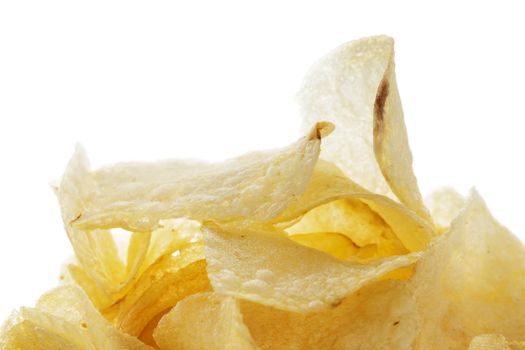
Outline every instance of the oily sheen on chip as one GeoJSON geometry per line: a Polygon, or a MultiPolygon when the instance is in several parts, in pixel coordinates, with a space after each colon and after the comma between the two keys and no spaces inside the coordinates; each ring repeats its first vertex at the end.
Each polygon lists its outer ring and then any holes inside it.
{"type": "Polygon", "coordinates": [[[220,163],[171,159],[154,163],[119,163],[92,170],[82,146],[75,151],[56,190],[64,226],[76,256],[62,268],[59,286],[43,295],[34,307],[23,307],[13,313],[0,328],[0,350],[97,350],[156,349],[165,350],[346,349],[395,350],[462,349],[478,350],[525,349],[525,246],[492,216],[480,195],[473,189],[467,199],[449,187],[435,191],[424,202],[412,166],[412,160],[395,73],[393,39],[380,35],[343,44],[318,61],[306,76],[298,101],[305,135],[292,144],[277,149],[249,153],[220,163]]]}

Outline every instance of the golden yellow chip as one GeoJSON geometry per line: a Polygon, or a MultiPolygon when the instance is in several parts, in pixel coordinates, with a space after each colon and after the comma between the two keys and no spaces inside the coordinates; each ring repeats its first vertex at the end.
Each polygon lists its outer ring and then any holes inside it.
{"type": "MultiPolygon", "coordinates": [[[[320,160],[315,167],[311,182],[303,195],[295,199],[285,211],[272,221],[276,226],[286,228],[297,222],[298,218],[305,214],[305,220],[314,221],[307,224],[312,226],[314,231],[320,226],[325,230],[335,231],[341,233],[337,230],[337,226],[342,226],[350,222],[364,226],[361,230],[363,234],[378,238],[386,230],[391,229],[403,246],[410,251],[419,251],[425,249],[428,244],[437,234],[434,227],[411,210],[385,196],[369,192],[346,177],[336,166],[329,162],[320,160]],[[355,211],[349,214],[359,214],[361,218],[350,215],[346,215],[339,221],[330,220],[323,217],[327,211],[321,209],[321,215],[312,214],[311,220],[309,212],[313,210],[314,214],[317,207],[328,204],[340,199],[344,199],[362,202],[371,211],[355,211]],[[367,220],[367,216],[375,217],[373,221],[367,220]],[[319,216],[323,219],[319,223],[319,216]],[[328,221],[328,225],[321,222],[328,221]],[[335,227],[335,229],[328,229],[328,227],[335,227]]],[[[390,243],[395,243],[396,239],[389,238],[390,243]]],[[[351,231],[348,228],[341,231],[351,231]]],[[[402,250],[397,250],[400,255],[402,250]]]]}
{"type": "Polygon", "coordinates": [[[150,321],[160,314],[171,308],[188,295],[209,290],[210,286],[206,273],[206,264],[203,253],[203,248],[201,244],[196,243],[181,250],[179,254],[163,257],[154,264],[145,272],[118,306],[117,324],[120,329],[129,334],[139,336],[150,321]]]}
{"type": "Polygon", "coordinates": [[[305,246],[319,250],[343,260],[350,260],[355,257],[359,248],[347,237],[338,233],[323,232],[319,233],[295,234],[290,236],[291,240],[305,246]]]}
{"type": "Polygon", "coordinates": [[[297,241],[294,236],[299,235],[304,237],[308,237],[303,233],[330,232],[334,232],[347,237],[354,243],[354,257],[360,260],[365,260],[395,255],[402,255],[408,252],[387,223],[375,212],[370,207],[359,200],[355,199],[341,199],[323,205],[313,209],[306,214],[302,219],[285,230],[290,234],[292,239],[297,241]]]}

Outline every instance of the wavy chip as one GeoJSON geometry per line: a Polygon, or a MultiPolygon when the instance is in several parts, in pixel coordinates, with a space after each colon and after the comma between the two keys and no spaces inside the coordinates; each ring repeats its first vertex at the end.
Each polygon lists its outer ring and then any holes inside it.
{"type": "Polygon", "coordinates": [[[248,301],[241,302],[241,309],[246,323],[257,345],[264,350],[296,349],[307,350],[336,350],[381,349],[410,350],[418,331],[418,324],[415,309],[415,303],[405,283],[401,281],[383,281],[367,285],[352,295],[344,299],[341,304],[329,310],[307,313],[298,313],[281,310],[248,301]]]}
{"type": "Polygon", "coordinates": [[[525,295],[525,248],[521,242],[493,218],[479,195],[473,190],[464,209],[453,222],[448,232],[438,238],[419,262],[411,282],[417,302],[417,311],[419,315],[421,330],[418,336],[415,349],[431,349],[435,348],[464,349],[468,347],[472,338],[489,330],[502,335],[510,340],[521,340],[525,331],[525,319],[522,315],[525,311],[525,299],[519,296],[525,295]]]}
{"type": "Polygon", "coordinates": [[[369,259],[409,253],[392,230],[381,217],[368,206],[358,199],[341,199],[315,208],[310,211],[298,222],[285,230],[291,235],[291,239],[297,241],[296,236],[308,237],[305,233],[311,235],[320,232],[335,232],[346,237],[353,242],[358,249],[353,250],[355,258],[361,261],[365,261],[369,259]]]}
{"type": "MultiPolygon", "coordinates": [[[[142,176],[122,182],[123,176],[117,176],[114,182],[111,167],[105,168],[102,172],[93,174],[86,182],[94,184],[91,191],[77,191],[78,199],[84,206],[74,211],[73,226],[84,229],[121,227],[131,231],[149,231],[157,227],[160,220],[184,217],[197,220],[211,220],[221,222],[241,220],[262,221],[270,220],[286,207],[293,198],[302,194],[308,184],[319,154],[321,139],[332,131],[333,125],[329,123],[319,122],[311,129],[307,135],[289,146],[278,150],[252,153],[220,163],[204,165],[200,163],[194,168],[187,168],[177,171],[177,164],[187,167],[189,163],[181,163],[177,161],[173,164],[164,162],[165,168],[159,170],[160,166],[144,164],[144,168],[152,167],[156,170],[169,172],[169,174],[153,177],[149,180],[142,176]]],[[[115,172],[120,175],[126,166],[118,165],[115,172]]],[[[75,183],[76,186],[84,186],[84,183],[75,183]]]]}
{"type": "Polygon", "coordinates": [[[465,198],[453,188],[449,187],[444,187],[429,194],[425,199],[426,204],[435,223],[439,228],[441,232],[447,231],[451,223],[458,215],[461,210],[465,205],[465,198]]]}
{"type": "Polygon", "coordinates": [[[317,120],[327,120],[333,122],[337,127],[332,137],[324,143],[321,158],[334,162],[351,179],[371,192],[388,196],[392,199],[398,198],[405,205],[427,221],[431,221],[422,199],[412,167],[412,155],[410,149],[394,71],[394,40],[385,36],[378,36],[361,39],[342,45],[317,62],[307,75],[298,98],[305,126],[317,120]]]}
{"type": "Polygon", "coordinates": [[[125,296],[134,283],[147,268],[163,255],[170,253],[197,238],[201,231],[187,220],[165,220],[160,222],[158,228],[151,232],[132,232],[127,251],[127,260],[125,264],[121,259],[112,234],[109,230],[99,229],[87,230],[79,229],[72,224],[78,217],[78,213],[85,210],[86,205],[82,200],[97,188],[89,169],[89,163],[84,151],[79,146],[67,167],[58,191],[58,195],[65,227],[75,252],[77,264],[70,264],[67,269],[73,280],[83,288],[97,308],[105,312],[125,296]]]}
{"type": "Polygon", "coordinates": [[[11,350],[39,350],[43,349],[50,350],[63,350],[67,349],[82,350],[92,349],[103,350],[119,350],[123,349],[136,350],[154,350],[135,338],[121,332],[108,322],[93,306],[85,294],[79,287],[72,285],[65,285],[55,289],[41,297],[35,309],[29,308],[23,308],[13,315],[0,336],[2,349],[11,350]]]}
{"type": "Polygon", "coordinates": [[[420,257],[417,253],[386,258],[365,264],[343,261],[321,252],[296,243],[278,232],[267,232],[229,229],[226,231],[218,227],[205,226],[204,231],[205,254],[208,266],[207,270],[209,279],[216,292],[256,302],[288,311],[305,312],[332,308],[340,303],[345,297],[389,272],[414,263],[420,257]]]}
{"type": "Polygon", "coordinates": [[[76,256],[61,273],[61,286],[42,296],[35,308],[21,308],[0,328],[0,350],[125,350],[262,349],[330,350],[525,349],[525,246],[492,217],[480,196],[474,190],[467,201],[452,189],[442,189],[429,196],[425,207],[412,167],[412,159],[395,75],[393,39],[381,36],[354,41],[337,48],[312,68],[298,97],[303,119],[309,129],[306,135],[289,146],[273,151],[255,152],[216,164],[187,160],[177,160],[152,163],[120,163],[92,171],[84,152],[79,146],[68,165],[59,186],[52,187],[58,197],[64,225],[76,256]],[[321,146],[321,141],[335,126],[319,119],[332,120],[339,129],[321,146]]]}
{"type": "Polygon", "coordinates": [[[69,163],[64,174],[58,190],[58,196],[65,228],[75,253],[78,265],[69,266],[69,271],[74,280],[86,290],[97,308],[101,309],[109,306],[120,297],[123,290],[127,285],[124,280],[129,280],[126,274],[126,266],[120,258],[116,244],[110,231],[97,229],[86,231],[74,227],[70,224],[76,219],[85,206],[79,199],[85,196],[92,191],[95,185],[89,174],[89,163],[82,147],[77,147],[76,151],[69,163]]]}
{"type": "Polygon", "coordinates": [[[200,350],[205,349],[228,350],[256,350],[257,348],[248,329],[244,323],[238,302],[234,297],[222,296],[212,293],[202,293],[190,296],[180,302],[168,313],[161,319],[154,333],[154,338],[159,347],[164,350],[200,350]]]}
{"type": "Polygon", "coordinates": [[[408,251],[419,251],[425,249],[429,242],[437,235],[433,226],[409,209],[385,196],[369,192],[349,179],[332,163],[320,160],[315,167],[311,182],[302,196],[295,199],[272,223],[293,233],[318,232],[337,232],[345,235],[359,244],[359,238],[366,239],[361,241],[362,245],[373,242],[379,242],[386,233],[391,230],[397,238],[389,237],[383,241],[391,254],[403,254],[404,250],[399,248],[398,240],[408,251]],[[362,210],[352,210],[348,204],[342,207],[336,203],[354,203],[353,207],[357,206],[362,210]],[[337,214],[337,218],[327,218],[334,214],[334,209],[337,214]],[[391,249],[389,245],[398,247],[391,249]],[[303,223],[299,221],[302,216],[303,223]],[[296,228],[290,227],[295,224],[296,228]]]}
{"type": "Polygon", "coordinates": [[[160,314],[168,310],[189,295],[210,290],[210,285],[206,273],[206,262],[204,258],[202,245],[196,243],[185,248],[181,249],[179,255],[165,256],[149,267],[118,306],[118,313],[116,321],[117,327],[127,333],[139,337],[150,321],[160,314]]]}

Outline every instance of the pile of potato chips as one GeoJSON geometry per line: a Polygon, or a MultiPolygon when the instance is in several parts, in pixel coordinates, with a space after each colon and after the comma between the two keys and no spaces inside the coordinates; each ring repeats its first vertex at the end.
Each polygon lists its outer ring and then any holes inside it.
{"type": "Polygon", "coordinates": [[[283,149],[250,153],[218,164],[180,160],[151,163],[120,163],[92,171],[83,150],[78,148],[68,165],[57,192],[65,228],[75,252],[75,261],[64,268],[61,285],[41,297],[35,308],[22,308],[11,315],[0,332],[0,349],[96,349],[103,350],[134,349],[190,350],[214,349],[525,349],[525,250],[522,243],[492,217],[480,196],[473,190],[467,200],[449,188],[436,192],[424,204],[412,168],[412,159],[395,78],[393,40],[384,36],[361,39],[341,46],[316,63],[307,76],[298,98],[305,128],[305,136],[283,149]],[[130,233],[127,243],[118,245],[115,237],[125,230],[130,233]]]}

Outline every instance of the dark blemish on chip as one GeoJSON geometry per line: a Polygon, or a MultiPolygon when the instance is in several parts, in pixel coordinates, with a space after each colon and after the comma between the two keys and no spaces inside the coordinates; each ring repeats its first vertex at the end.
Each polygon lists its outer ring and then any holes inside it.
{"type": "Polygon", "coordinates": [[[82,213],[79,213],[71,222],[70,220],[70,224],[72,224],[76,221],[80,219],[82,217],[82,213]]]}
{"type": "Polygon", "coordinates": [[[384,117],[384,108],[389,92],[389,80],[383,79],[380,84],[376,97],[374,104],[374,134],[380,132],[383,127],[384,117]]]}
{"type": "Polygon", "coordinates": [[[335,128],[335,127],[332,123],[328,122],[317,122],[315,126],[310,133],[308,137],[309,141],[310,140],[318,139],[319,140],[327,136],[331,133],[332,133],[335,128]]]}
{"type": "Polygon", "coordinates": [[[400,322],[401,321],[395,321],[393,324],[393,326],[397,326],[400,322]]]}
{"type": "Polygon", "coordinates": [[[335,301],[331,303],[331,306],[334,308],[338,306],[342,303],[342,299],[335,301]]]}
{"type": "Polygon", "coordinates": [[[86,323],[82,322],[80,325],[82,328],[87,329],[88,327],[86,323]]]}

